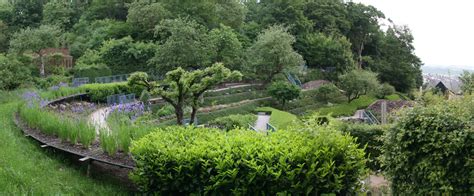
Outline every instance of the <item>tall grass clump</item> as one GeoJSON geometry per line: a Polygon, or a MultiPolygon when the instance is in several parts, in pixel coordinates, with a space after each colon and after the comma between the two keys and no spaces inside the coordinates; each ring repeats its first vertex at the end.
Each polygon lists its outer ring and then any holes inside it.
{"type": "Polygon", "coordinates": [[[141,124],[141,125],[135,123],[135,120],[146,112],[145,107],[143,103],[136,103],[134,104],[122,104],[115,106],[107,118],[107,122],[109,130],[105,130],[101,131],[100,138],[101,145],[104,151],[110,155],[114,155],[118,152],[128,153],[130,146],[132,140],[138,139],[142,137],[148,133],[153,129],[150,125],[141,124]]]}
{"type": "Polygon", "coordinates": [[[18,109],[20,117],[22,118],[29,127],[37,129],[49,135],[53,135],[58,137],[64,141],[68,141],[74,144],[80,142],[83,146],[87,148],[91,145],[95,138],[95,129],[84,119],[72,119],[61,116],[51,111],[44,107],[45,101],[36,93],[32,92],[28,92],[23,95],[25,103],[21,104],[18,109]]]}

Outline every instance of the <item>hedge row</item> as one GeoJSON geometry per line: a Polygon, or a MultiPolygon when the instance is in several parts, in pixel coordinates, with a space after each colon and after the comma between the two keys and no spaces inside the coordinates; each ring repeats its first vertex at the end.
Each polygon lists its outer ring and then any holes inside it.
{"type": "Polygon", "coordinates": [[[226,95],[240,93],[245,92],[249,92],[258,90],[258,86],[248,86],[244,87],[230,88],[226,90],[216,91],[209,91],[204,94],[204,97],[213,97],[226,95]]]}
{"type": "Polygon", "coordinates": [[[227,95],[218,96],[212,97],[204,97],[204,101],[203,106],[208,106],[226,104],[234,103],[239,102],[245,100],[251,100],[261,98],[268,96],[266,92],[264,91],[253,91],[249,92],[245,92],[227,95]]]}
{"type": "Polygon", "coordinates": [[[315,128],[315,124],[310,124],[305,129],[280,131],[266,135],[252,131],[238,129],[227,132],[216,129],[185,127],[170,127],[159,129],[139,140],[132,143],[131,151],[138,167],[131,175],[131,178],[143,192],[167,195],[195,194],[216,195],[234,194],[239,195],[274,195],[279,193],[297,195],[320,195],[325,193],[350,194],[359,190],[361,177],[366,173],[364,151],[358,147],[353,138],[336,131],[321,127],[315,128]]]}
{"type": "Polygon", "coordinates": [[[52,99],[71,95],[81,93],[88,93],[91,101],[96,102],[107,102],[107,96],[118,94],[129,94],[133,93],[137,96],[139,96],[143,90],[143,88],[132,88],[127,85],[127,82],[122,82],[118,83],[96,84],[86,84],[76,88],[68,87],[62,87],[57,90],[52,90],[45,92],[41,93],[41,97],[48,99],[52,99]]]}
{"type": "Polygon", "coordinates": [[[385,170],[392,182],[392,189],[396,195],[474,195],[474,97],[466,97],[465,99],[450,101],[444,101],[439,104],[425,107],[419,106],[407,111],[401,117],[393,128],[388,131],[385,139],[383,148],[384,156],[383,162],[386,166],[385,170]]]}
{"type": "Polygon", "coordinates": [[[383,136],[387,127],[379,125],[358,124],[344,123],[341,128],[342,132],[348,133],[352,136],[356,138],[360,148],[365,148],[366,156],[368,159],[367,165],[371,170],[376,171],[382,169],[381,164],[380,157],[382,153],[383,140],[383,136]]]}

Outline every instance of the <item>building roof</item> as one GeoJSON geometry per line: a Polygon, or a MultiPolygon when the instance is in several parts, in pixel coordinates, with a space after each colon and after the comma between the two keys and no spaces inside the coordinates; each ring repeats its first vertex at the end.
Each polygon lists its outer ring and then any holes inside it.
{"type": "Polygon", "coordinates": [[[462,84],[460,81],[449,77],[429,77],[431,78],[425,77],[425,83],[426,89],[429,89],[437,87],[443,86],[450,90],[451,91],[456,94],[460,94],[462,91],[460,87],[462,84]]]}

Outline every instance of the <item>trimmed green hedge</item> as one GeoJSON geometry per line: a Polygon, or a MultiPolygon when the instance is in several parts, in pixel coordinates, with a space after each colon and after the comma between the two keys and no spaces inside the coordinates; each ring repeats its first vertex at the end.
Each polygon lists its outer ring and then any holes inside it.
{"type": "Polygon", "coordinates": [[[204,97],[213,97],[226,95],[240,93],[246,92],[250,92],[258,90],[258,86],[245,86],[247,87],[230,88],[226,90],[216,91],[218,92],[211,92],[209,91],[204,93],[204,97]]]}
{"type": "Polygon", "coordinates": [[[356,138],[360,148],[365,148],[366,156],[368,159],[367,165],[371,170],[376,171],[381,169],[381,163],[379,159],[382,153],[381,149],[383,145],[383,136],[385,132],[386,127],[379,125],[357,124],[345,123],[341,128],[342,132],[348,133],[352,136],[356,138]]]}
{"type": "Polygon", "coordinates": [[[264,91],[253,91],[249,92],[245,92],[233,94],[219,96],[209,97],[204,97],[204,101],[203,106],[208,106],[226,104],[234,103],[239,102],[245,100],[251,100],[261,98],[268,96],[266,92],[264,91]]]}
{"type": "Polygon", "coordinates": [[[268,135],[246,130],[234,130],[227,132],[216,129],[185,127],[170,127],[159,129],[139,140],[132,142],[131,151],[138,167],[131,173],[131,178],[143,192],[167,195],[274,195],[278,194],[305,195],[320,195],[325,193],[352,194],[360,189],[360,180],[366,173],[364,151],[358,148],[353,138],[336,131],[321,127],[315,129],[316,125],[310,123],[309,127],[299,130],[278,131],[268,135]]]}
{"type": "Polygon", "coordinates": [[[395,195],[474,195],[474,97],[468,97],[464,99],[448,102],[444,101],[435,105],[425,107],[419,106],[407,111],[398,121],[394,127],[387,132],[383,148],[384,156],[383,162],[386,166],[385,170],[392,183],[392,189],[395,195]]]}

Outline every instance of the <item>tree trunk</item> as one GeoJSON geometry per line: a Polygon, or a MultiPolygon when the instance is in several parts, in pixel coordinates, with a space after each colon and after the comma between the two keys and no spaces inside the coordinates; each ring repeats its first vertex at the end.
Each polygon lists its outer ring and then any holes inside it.
{"type": "Polygon", "coordinates": [[[190,125],[194,125],[196,117],[196,116],[198,109],[198,108],[193,106],[192,109],[190,123],[190,125]]]}
{"type": "Polygon", "coordinates": [[[177,124],[180,125],[184,125],[183,119],[184,117],[184,113],[182,107],[183,106],[175,106],[175,112],[177,120],[177,124]]]}
{"type": "Polygon", "coordinates": [[[364,43],[362,42],[359,49],[358,54],[358,68],[361,69],[362,69],[362,62],[363,64],[362,59],[362,53],[364,49],[364,43]]]}
{"type": "Polygon", "coordinates": [[[44,58],[42,54],[39,54],[39,56],[41,63],[40,70],[40,74],[43,78],[45,75],[45,67],[44,58]]]}

